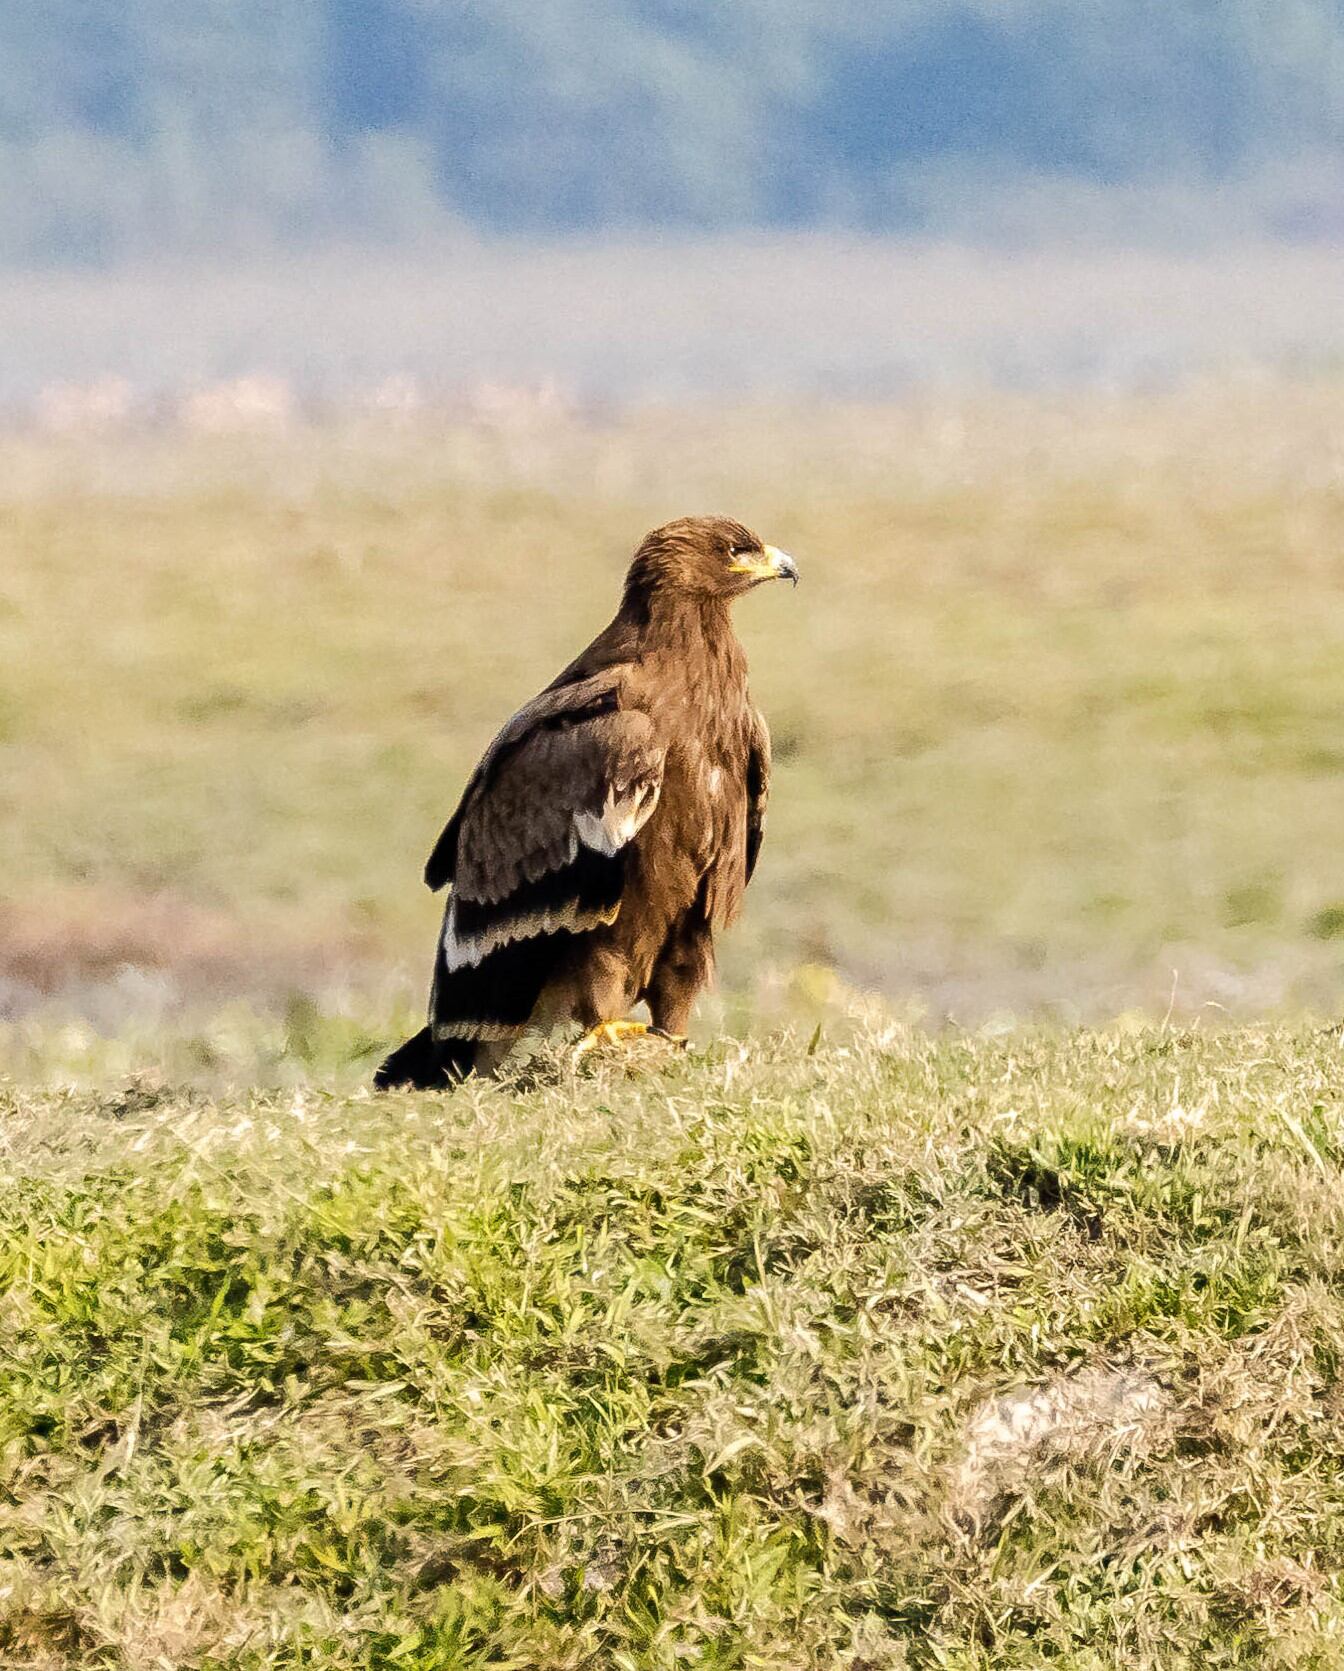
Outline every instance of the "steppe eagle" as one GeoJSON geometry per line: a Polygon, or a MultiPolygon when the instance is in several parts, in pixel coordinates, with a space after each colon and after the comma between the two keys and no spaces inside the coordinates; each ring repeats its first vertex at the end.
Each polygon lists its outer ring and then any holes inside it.
{"type": "Polygon", "coordinates": [[[471,1072],[492,1072],[526,1029],[574,1020],[589,1030],[581,1046],[628,1038],[648,1029],[623,1017],[634,1004],[646,1001],[656,1033],[684,1036],[695,997],[712,973],[714,933],[736,916],[760,850],[771,770],[767,725],[748,695],[746,660],[729,618],[732,600],[766,580],[799,578],[793,560],[732,519],[680,519],[649,533],[633,556],[615,618],[563,672],[505,725],[485,752],[427,862],[424,879],[434,891],[451,884],[436,952],[427,1026],[384,1060],[374,1080],[379,1089],[447,1087],[471,1072]]]}

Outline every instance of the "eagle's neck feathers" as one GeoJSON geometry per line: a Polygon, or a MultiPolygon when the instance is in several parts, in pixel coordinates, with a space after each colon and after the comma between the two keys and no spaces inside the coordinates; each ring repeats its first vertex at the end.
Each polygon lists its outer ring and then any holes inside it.
{"type": "Polygon", "coordinates": [[[646,668],[659,686],[670,693],[674,688],[679,703],[689,699],[693,706],[717,706],[733,700],[746,687],[746,658],[732,625],[728,601],[722,597],[670,588],[656,588],[640,597],[637,620],[635,664],[646,668]]]}

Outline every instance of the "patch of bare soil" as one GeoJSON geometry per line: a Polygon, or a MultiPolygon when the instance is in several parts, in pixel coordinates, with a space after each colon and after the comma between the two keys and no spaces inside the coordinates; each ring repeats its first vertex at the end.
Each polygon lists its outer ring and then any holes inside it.
{"type": "Polygon", "coordinates": [[[350,980],[376,960],[372,941],[351,930],[321,940],[282,920],[266,926],[245,922],[172,893],[140,894],[103,889],[82,889],[22,902],[0,902],[0,1018],[14,1020],[41,1008],[59,1008],[95,1019],[109,1005],[167,1012],[185,1003],[234,999],[275,1000],[293,992],[326,989],[350,980]]]}

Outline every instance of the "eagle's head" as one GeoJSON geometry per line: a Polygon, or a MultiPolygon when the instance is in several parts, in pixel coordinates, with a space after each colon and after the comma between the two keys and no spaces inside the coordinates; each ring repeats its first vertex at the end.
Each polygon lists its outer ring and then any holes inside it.
{"type": "Polygon", "coordinates": [[[730,600],[768,580],[785,579],[798,583],[798,567],[787,553],[765,543],[742,524],[726,517],[685,517],[650,532],[640,544],[628,573],[627,593],[646,594],[655,590],[674,590],[689,594],[719,597],[730,600]]]}

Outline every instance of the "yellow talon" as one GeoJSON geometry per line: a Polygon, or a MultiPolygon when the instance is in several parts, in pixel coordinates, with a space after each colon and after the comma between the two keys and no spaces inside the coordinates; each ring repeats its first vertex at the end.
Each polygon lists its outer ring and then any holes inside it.
{"type": "Polygon", "coordinates": [[[615,1045],[643,1039],[654,1040],[679,1050],[688,1047],[687,1036],[671,1033],[639,1021],[619,1020],[596,1024],[580,1039],[573,1050],[571,1060],[573,1066],[577,1067],[585,1056],[601,1046],[615,1045]]]}
{"type": "Polygon", "coordinates": [[[628,1039],[646,1036],[651,1031],[646,1024],[638,1021],[616,1020],[597,1024],[585,1034],[575,1047],[572,1059],[575,1065],[587,1054],[602,1045],[614,1045],[628,1039]]]}

